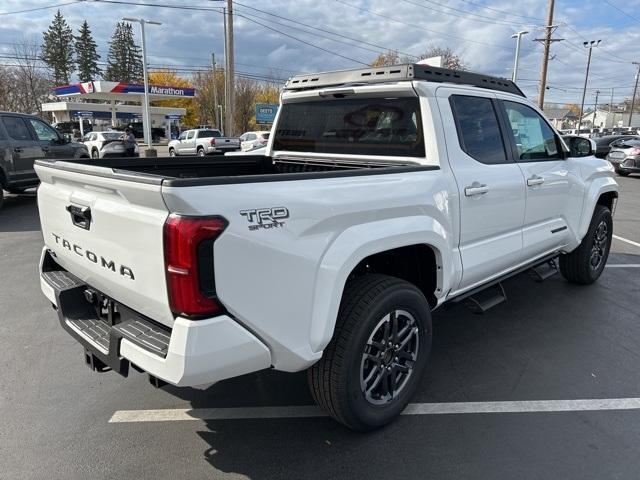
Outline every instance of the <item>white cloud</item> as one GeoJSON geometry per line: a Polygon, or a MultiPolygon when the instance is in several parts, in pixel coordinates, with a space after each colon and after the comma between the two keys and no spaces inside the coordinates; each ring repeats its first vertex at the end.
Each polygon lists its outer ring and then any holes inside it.
{"type": "MultiPolygon", "coordinates": [[[[515,43],[509,36],[523,26],[533,31],[523,39],[519,77],[523,88],[530,98],[536,96],[542,52],[541,44],[531,41],[544,33],[535,26],[544,24],[547,2],[543,0],[487,0],[483,2],[476,1],[372,0],[264,0],[260,2],[241,0],[235,3],[236,70],[263,75],[271,72],[285,78],[295,71],[317,71],[355,67],[356,63],[297,41],[294,37],[335,53],[364,62],[372,60],[380,48],[360,43],[358,49],[352,41],[247,8],[255,8],[382,47],[418,55],[429,45],[449,46],[456,50],[471,68],[478,71],[508,77],[512,66],[515,43]],[[362,11],[357,8],[371,10],[378,14],[362,11]],[[510,12],[516,15],[506,15],[498,11],[510,12]],[[272,30],[284,31],[289,37],[272,30]],[[255,23],[267,25],[271,30],[255,23]]],[[[579,101],[587,56],[581,42],[585,39],[603,39],[602,45],[594,53],[589,87],[609,91],[613,86],[616,99],[630,95],[635,68],[627,60],[635,60],[640,36],[638,23],[597,0],[569,0],[557,5],[555,19],[561,25],[554,36],[567,39],[551,46],[555,59],[550,62],[548,101],[579,101]]],[[[149,58],[151,63],[187,67],[208,65],[214,51],[220,63],[223,59],[223,35],[222,14],[215,12],[84,2],[61,8],[69,23],[76,28],[84,18],[89,22],[102,54],[106,55],[109,40],[115,24],[123,16],[139,16],[164,22],[161,27],[148,27],[149,58]]],[[[24,37],[40,39],[56,10],[34,12],[0,17],[0,50],[9,51],[12,43],[24,37]]],[[[3,0],[0,11],[11,11],[51,4],[52,0],[3,0]]],[[[166,5],[189,5],[212,8],[224,5],[218,2],[167,0],[166,5]]],[[[639,10],[640,0],[613,1],[630,14],[639,10]]],[[[131,0],[135,3],[144,3],[152,0],[131,0]]],[[[592,102],[592,89],[586,103],[592,102]]]]}

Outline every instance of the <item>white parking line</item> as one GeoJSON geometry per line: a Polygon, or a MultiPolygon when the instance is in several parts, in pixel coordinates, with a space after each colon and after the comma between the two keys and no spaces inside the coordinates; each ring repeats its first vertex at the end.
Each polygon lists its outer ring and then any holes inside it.
{"type": "Polygon", "coordinates": [[[633,245],[637,247],[640,247],[640,243],[615,235],[613,235],[613,238],[626,243],[633,245]]]}
{"type": "Polygon", "coordinates": [[[607,264],[606,267],[609,268],[640,268],[640,264],[607,264]]]}
{"type": "MultiPolygon", "coordinates": [[[[613,399],[540,400],[531,401],[467,402],[443,403],[410,403],[401,415],[419,415],[501,413],[571,412],[576,411],[611,411],[640,409],[640,398],[619,398],[613,399]]],[[[287,406],[283,407],[210,408],[198,409],[121,410],[114,413],[109,422],[115,423],[178,421],[209,420],[302,418],[323,417],[328,415],[316,406],[287,406]]]]}

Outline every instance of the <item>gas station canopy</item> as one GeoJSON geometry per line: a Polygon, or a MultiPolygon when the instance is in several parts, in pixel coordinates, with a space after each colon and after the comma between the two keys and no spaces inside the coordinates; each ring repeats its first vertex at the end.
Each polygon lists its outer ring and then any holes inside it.
{"type": "MultiPolygon", "coordinates": [[[[123,101],[134,102],[141,101],[141,97],[144,95],[144,85],[138,84],[132,84],[121,82],[97,81],[92,81],[56,87],[54,94],[59,97],[80,97],[85,99],[89,99],[109,101],[123,101]]],[[[150,101],[180,98],[194,98],[196,90],[191,87],[159,86],[157,85],[149,85],[149,93],[150,101]]]]}

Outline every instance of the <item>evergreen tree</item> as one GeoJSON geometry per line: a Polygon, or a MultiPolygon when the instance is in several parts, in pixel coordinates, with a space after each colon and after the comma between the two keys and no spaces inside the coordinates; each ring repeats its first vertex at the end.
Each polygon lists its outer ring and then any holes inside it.
{"type": "Polygon", "coordinates": [[[74,40],[73,33],[60,11],[58,10],[51,24],[46,32],[43,32],[43,41],[41,57],[52,72],[52,79],[56,85],[61,85],[68,84],[71,74],[75,71],[74,58],[74,40]]]}
{"type": "Polygon", "coordinates": [[[79,31],[79,35],[75,39],[75,47],[78,70],[78,77],[81,82],[88,82],[97,79],[101,72],[98,63],[100,56],[97,52],[97,45],[93,38],[87,21],[85,19],[79,31]]]}
{"type": "Polygon", "coordinates": [[[132,29],[131,24],[123,21],[118,23],[110,41],[110,46],[107,61],[107,67],[105,75],[105,80],[111,81],[130,82],[140,82],[143,76],[142,59],[140,49],[135,42],[132,29]]]}

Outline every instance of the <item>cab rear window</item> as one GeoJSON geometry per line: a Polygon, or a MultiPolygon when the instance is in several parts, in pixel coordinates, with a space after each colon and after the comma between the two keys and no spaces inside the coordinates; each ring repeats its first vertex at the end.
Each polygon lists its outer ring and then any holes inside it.
{"type": "Polygon", "coordinates": [[[221,135],[219,131],[215,130],[200,130],[198,136],[200,138],[205,138],[220,137],[221,135]]]}
{"type": "Polygon", "coordinates": [[[275,134],[273,148],[277,150],[322,153],[367,155],[425,157],[425,150],[421,121],[419,100],[416,96],[395,98],[355,98],[295,103],[287,103],[282,106],[275,134]]]}

